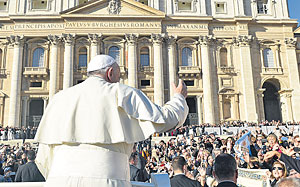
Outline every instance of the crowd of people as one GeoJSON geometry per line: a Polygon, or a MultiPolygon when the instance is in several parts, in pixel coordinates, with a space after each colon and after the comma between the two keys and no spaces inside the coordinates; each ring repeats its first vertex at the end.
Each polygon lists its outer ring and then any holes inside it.
{"type": "MultiPolygon", "coordinates": [[[[226,123],[228,126],[245,127],[245,125],[252,127],[240,131],[236,134],[219,136],[214,133],[207,133],[204,128],[213,126],[208,124],[186,126],[177,128],[168,133],[170,136],[168,141],[162,140],[156,143],[150,139],[135,144],[133,151],[129,159],[131,173],[131,180],[146,182],[150,180],[151,173],[168,173],[172,181],[173,176],[177,174],[174,170],[174,162],[183,163],[183,158],[186,166],[184,172],[186,177],[193,180],[198,181],[200,186],[217,186],[217,182],[213,173],[214,164],[218,155],[225,153],[233,156],[236,160],[236,164],[239,168],[258,169],[267,169],[266,173],[270,181],[272,187],[281,180],[285,178],[300,178],[300,135],[294,132],[293,127],[286,130],[279,129],[280,125],[285,126],[288,124],[283,124],[274,122],[264,122],[256,124],[243,122],[226,123]],[[238,155],[234,148],[236,141],[249,132],[251,132],[250,145],[249,151],[245,151],[243,155],[238,155]],[[276,126],[275,131],[265,134],[262,130],[262,123],[268,126],[272,125],[276,126]]],[[[28,158],[28,152],[32,152],[36,153],[38,147],[27,142],[21,145],[18,143],[14,146],[6,144],[0,144],[0,182],[6,182],[23,181],[17,178],[18,169],[30,161],[28,158]]],[[[18,139],[26,137],[33,138],[36,128],[1,128],[1,139],[6,140],[18,139]]],[[[299,125],[294,122],[287,125],[299,125]]],[[[29,156],[32,160],[33,156],[29,156]]]]}
{"type": "MultiPolygon", "coordinates": [[[[202,129],[203,125],[193,125],[173,130],[171,134],[176,136],[170,137],[169,141],[162,140],[151,145],[151,140],[144,141],[137,144],[137,159],[140,155],[140,160],[145,160],[145,170],[141,166],[140,178],[130,178],[134,180],[144,181],[148,180],[151,173],[168,173],[171,178],[174,174],[174,170],[172,166],[172,161],[180,155],[186,160],[186,168],[185,175],[192,179],[197,180],[203,186],[217,186],[217,181],[214,180],[213,171],[215,160],[218,155],[225,153],[234,157],[239,168],[256,169],[267,169],[266,174],[272,187],[282,179],[289,177],[300,178],[300,139],[299,134],[294,133],[293,128],[288,130],[282,130],[279,125],[287,125],[275,122],[271,122],[276,126],[275,131],[265,135],[260,124],[252,124],[250,130],[246,129],[232,135],[217,136],[213,133],[208,134],[202,129]],[[251,131],[250,145],[250,149],[241,155],[237,154],[234,148],[236,141],[246,134],[251,131]],[[196,133],[199,126],[200,128],[200,134],[196,133]]],[[[291,125],[299,125],[297,124],[288,124],[291,125]]]]}
{"type": "Polygon", "coordinates": [[[21,127],[23,128],[15,127],[0,127],[0,140],[8,140],[21,139],[25,140],[26,139],[33,139],[37,131],[37,127],[27,126],[29,127],[21,127]]]}
{"type": "Polygon", "coordinates": [[[21,144],[17,143],[16,145],[0,144],[0,182],[29,182],[46,181],[38,170],[34,162],[35,157],[37,149],[37,145],[32,144],[28,143],[21,144]]]}

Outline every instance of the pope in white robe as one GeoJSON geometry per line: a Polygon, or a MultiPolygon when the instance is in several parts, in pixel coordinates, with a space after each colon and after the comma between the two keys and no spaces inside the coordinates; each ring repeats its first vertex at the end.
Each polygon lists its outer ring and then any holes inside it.
{"type": "Polygon", "coordinates": [[[140,141],[147,139],[150,135],[156,132],[163,132],[183,124],[188,114],[188,107],[185,99],[187,92],[185,84],[181,80],[178,87],[173,88],[175,93],[172,99],[163,106],[159,106],[153,103],[139,90],[119,83],[120,73],[119,67],[113,58],[106,55],[97,55],[92,59],[88,65],[88,70],[89,78],[83,82],[77,85],[59,92],[51,100],[41,120],[35,139],[39,144],[39,148],[36,160],[37,165],[41,172],[47,180],[45,186],[94,187],[94,186],[109,187],[127,187],[131,186],[129,179],[129,166],[128,159],[134,143],[140,141]]]}

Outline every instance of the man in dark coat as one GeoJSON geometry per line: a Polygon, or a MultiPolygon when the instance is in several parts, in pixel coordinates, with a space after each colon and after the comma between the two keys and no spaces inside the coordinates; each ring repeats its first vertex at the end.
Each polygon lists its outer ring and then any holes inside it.
{"type": "Polygon", "coordinates": [[[216,187],[237,187],[236,183],[237,183],[238,172],[237,167],[236,161],[234,157],[229,154],[226,154],[222,153],[216,157],[213,170],[213,176],[217,179],[218,183],[218,186],[216,187]]]}
{"type": "Polygon", "coordinates": [[[27,158],[28,162],[24,165],[20,166],[17,171],[15,178],[15,182],[44,182],[45,180],[45,179],[40,172],[37,167],[34,161],[36,156],[35,157],[35,153],[33,150],[29,150],[27,153],[27,158]]]}
{"type": "Polygon", "coordinates": [[[137,154],[136,152],[133,152],[130,157],[129,159],[130,167],[130,181],[141,181],[140,169],[136,168],[138,167],[136,166],[138,161],[137,154]]]}
{"type": "Polygon", "coordinates": [[[171,187],[201,187],[201,186],[200,182],[191,179],[185,176],[185,171],[187,171],[187,164],[185,158],[181,156],[176,156],[172,161],[172,165],[174,173],[174,176],[170,179],[171,187]]]}

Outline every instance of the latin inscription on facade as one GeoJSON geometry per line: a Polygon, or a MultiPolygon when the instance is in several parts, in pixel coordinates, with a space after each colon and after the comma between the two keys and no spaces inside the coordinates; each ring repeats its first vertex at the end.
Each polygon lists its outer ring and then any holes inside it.
{"type": "MultiPolygon", "coordinates": [[[[0,24],[0,31],[4,31],[33,30],[45,30],[76,29],[95,29],[104,28],[102,29],[109,28],[138,28],[136,29],[143,28],[163,28],[167,30],[175,30],[186,29],[194,31],[197,30],[203,30],[226,31],[237,31],[237,26],[230,26],[214,25],[210,26],[203,24],[162,24],[158,22],[67,22],[65,23],[24,23],[20,24],[8,25],[0,24]]],[[[238,26],[238,30],[239,29],[245,29],[245,27],[238,26]]]]}

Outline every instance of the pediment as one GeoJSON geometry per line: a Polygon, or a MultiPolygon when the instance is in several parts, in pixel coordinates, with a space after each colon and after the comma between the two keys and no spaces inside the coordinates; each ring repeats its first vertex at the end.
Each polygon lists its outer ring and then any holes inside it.
{"type": "Polygon", "coordinates": [[[133,0],[93,0],[80,5],[74,7],[65,11],[61,12],[62,17],[74,17],[89,16],[93,17],[97,16],[102,17],[164,17],[165,13],[148,6],[133,0]]]}
{"type": "Polygon", "coordinates": [[[300,34],[300,26],[293,32],[296,34],[300,34]]]}

